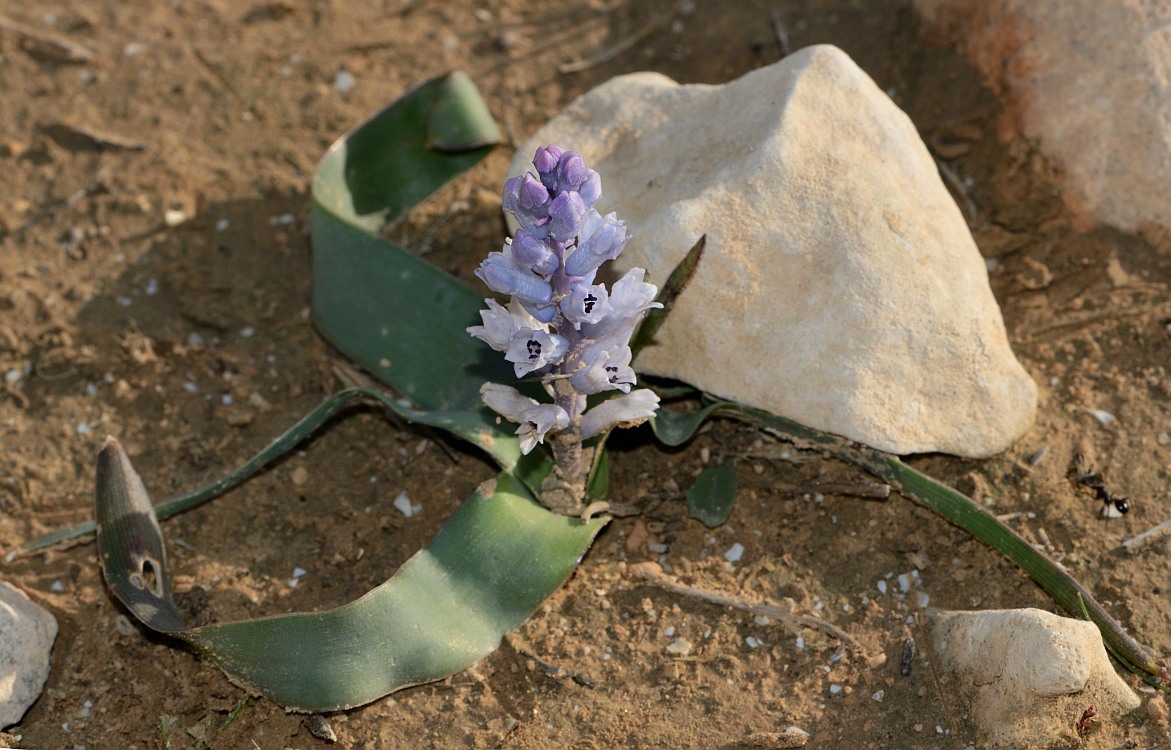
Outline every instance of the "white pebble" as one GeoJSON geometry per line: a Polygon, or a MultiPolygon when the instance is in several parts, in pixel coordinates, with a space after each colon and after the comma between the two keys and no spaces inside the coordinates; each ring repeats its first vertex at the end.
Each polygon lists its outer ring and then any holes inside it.
{"type": "Polygon", "coordinates": [[[740,561],[745,550],[744,546],[738,542],[732,545],[724,554],[726,561],[734,563],[740,561]]]}
{"type": "Polygon", "coordinates": [[[255,335],[255,328],[250,326],[246,326],[241,330],[240,335],[244,338],[249,338],[255,335]]]}
{"type": "Polygon", "coordinates": [[[226,218],[222,218],[217,221],[215,226],[216,230],[220,232],[226,231],[230,225],[230,220],[226,218]]]}
{"type": "Polygon", "coordinates": [[[157,294],[158,290],[158,283],[157,279],[148,279],[145,289],[145,293],[149,296],[153,296],[157,294]]]}
{"type": "Polygon", "coordinates": [[[839,694],[842,690],[842,686],[839,684],[831,684],[829,688],[829,692],[834,695],[839,694]]]}
{"type": "Polygon", "coordinates": [[[355,78],[352,74],[345,70],[341,70],[336,74],[334,82],[336,88],[339,92],[344,94],[352,89],[356,82],[355,78]]]}
{"type": "Polygon", "coordinates": [[[768,617],[758,615],[754,617],[754,621],[756,625],[764,627],[769,625],[770,621],[768,617]]]}
{"type": "Polygon", "coordinates": [[[186,392],[194,394],[199,392],[199,386],[195,383],[190,381],[184,382],[183,388],[186,392]]]}
{"type": "Polygon", "coordinates": [[[64,585],[60,580],[56,580],[51,584],[50,589],[53,592],[59,593],[64,591],[65,589],[64,585]]]}
{"type": "Polygon", "coordinates": [[[804,650],[806,645],[804,640],[802,636],[797,636],[795,645],[798,650],[804,650]]]}
{"type": "Polygon", "coordinates": [[[755,649],[764,644],[756,638],[752,636],[749,636],[745,638],[746,645],[751,649],[755,649]]]}
{"type": "Polygon", "coordinates": [[[666,647],[667,652],[673,655],[682,656],[687,656],[691,651],[694,645],[689,641],[680,637],[666,647]]]}
{"type": "Polygon", "coordinates": [[[885,696],[885,690],[879,690],[872,695],[872,699],[877,702],[882,702],[885,696]]]}
{"type": "Polygon", "coordinates": [[[13,369],[6,372],[5,377],[5,381],[10,383],[14,383],[19,381],[23,376],[21,370],[13,369]]]}
{"type": "Polygon", "coordinates": [[[164,222],[167,227],[175,227],[180,225],[187,221],[188,215],[181,209],[168,209],[164,214],[164,222]]]}
{"type": "Polygon", "coordinates": [[[292,578],[296,579],[302,577],[306,574],[306,570],[300,567],[295,567],[292,572],[292,578]]]}
{"type": "Polygon", "coordinates": [[[928,594],[923,591],[917,591],[917,601],[919,608],[927,608],[929,604],[930,599],[928,594]]]}
{"type": "Polygon", "coordinates": [[[676,631],[674,626],[668,626],[664,631],[663,636],[669,638],[674,636],[676,631]]]}
{"type": "Polygon", "coordinates": [[[904,593],[908,592],[911,587],[911,577],[907,574],[898,574],[897,579],[900,591],[904,593]]]}
{"type": "Polygon", "coordinates": [[[137,42],[132,42],[125,45],[123,49],[123,55],[126,57],[131,57],[144,51],[146,47],[144,44],[137,42]]]}
{"type": "Polygon", "coordinates": [[[123,296],[117,296],[116,301],[119,305],[125,308],[129,307],[133,304],[133,300],[129,297],[123,296]]]}
{"type": "Polygon", "coordinates": [[[1114,415],[1106,411],[1097,409],[1087,409],[1086,411],[1098,421],[1102,426],[1107,427],[1111,425],[1117,419],[1114,415]]]}
{"type": "Polygon", "coordinates": [[[421,504],[412,504],[406,491],[401,491],[393,502],[393,506],[402,513],[405,517],[409,518],[421,512],[422,508],[421,504]]]}
{"type": "Polygon", "coordinates": [[[1159,434],[1157,439],[1159,444],[1163,446],[1171,445],[1171,434],[1164,432],[1159,434]]]}
{"type": "Polygon", "coordinates": [[[87,423],[81,423],[76,427],[78,434],[86,435],[90,433],[91,429],[91,425],[87,423]]]}

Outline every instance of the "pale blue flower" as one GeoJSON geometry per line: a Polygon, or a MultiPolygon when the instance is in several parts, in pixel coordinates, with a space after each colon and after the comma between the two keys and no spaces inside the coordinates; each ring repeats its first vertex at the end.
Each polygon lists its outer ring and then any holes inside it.
{"type": "Polygon", "coordinates": [[[515,375],[520,378],[530,373],[561,362],[568,348],[568,341],[562,336],[538,329],[520,328],[513,335],[504,359],[514,363],[515,375]]]}
{"type": "Polygon", "coordinates": [[[507,307],[502,306],[493,299],[485,298],[488,309],[479,311],[484,325],[468,327],[466,331],[471,335],[489,344],[495,351],[506,352],[516,332],[521,328],[538,329],[542,326],[515,298],[510,301],[507,307]]]}
{"type": "Polygon", "coordinates": [[[561,309],[566,319],[575,324],[588,323],[597,323],[611,313],[612,308],[609,302],[609,296],[603,284],[589,285],[581,283],[572,286],[569,293],[563,299],[561,303],[561,309]]]}
{"type": "Polygon", "coordinates": [[[570,417],[564,409],[554,404],[543,404],[522,394],[513,387],[490,383],[485,383],[480,390],[485,404],[502,416],[521,425],[516,431],[522,454],[527,454],[539,443],[543,443],[546,435],[551,431],[555,433],[564,429],[570,424],[570,417]]]}
{"type": "Polygon", "coordinates": [[[629,365],[632,357],[632,352],[628,346],[622,345],[607,349],[595,346],[587,347],[582,358],[582,365],[571,377],[572,384],[578,392],[591,395],[609,390],[619,390],[628,393],[636,380],[635,373],[629,365]]]}
{"type": "Polygon", "coordinates": [[[640,389],[624,395],[606,400],[589,410],[583,415],[581,423],[581,434],[583,439],[588,439],[615,426],[634,426],[654,416],[659,400],[658,395],[648,389],[640,389]]]}

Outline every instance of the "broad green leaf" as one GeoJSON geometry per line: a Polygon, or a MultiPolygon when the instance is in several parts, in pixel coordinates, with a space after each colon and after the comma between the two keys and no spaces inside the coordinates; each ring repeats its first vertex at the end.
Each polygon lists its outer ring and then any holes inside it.
{"type": "Polygon", "coordinates": [[[729,516],[735,503],[739,487],[739,479],[733,463],[729,460],[715,466],[705,468],[687,494],[688,506],[691,516],[699,520],[711,529],[723,524],[729,516]]]}
{"type": "Polygon", "coordinates": [[[312,187],[311,228],[313,247],[313,316],[318,329],[337,348],[377,378],[411,399],[423,411],[486,411],[480,402],[479,388],[485,381],[510,382],[516,378],[503,358],[466,333],[465,327],[478,324],[484,296],[378,235],[382,225],[485,157],[501,136],[472,83],[463,74],[455,73],[430,81],[401,98],[334,143],[319,164],[312,187]]]}
{"type": "Polygon", "coordinates": [[[108,439],[99,458],[97,504],[99,554],[107,583],[120,601],[148,628],[186,641],[247,688],[295,710],[326,711],[366,704],[402,687],[440,679],[463,669],[495,650],[504,634],[523,623],[568,576],[606,521],[582,521],[553,514],[537,506],[522,484],[506,473],[465,501],[431,543],[403,564],[392,578],[354,602],[322,612],[273,616],[256,620],[187,628],[172,598],[161,533],[142,483],[118,442],[108,439]]]}

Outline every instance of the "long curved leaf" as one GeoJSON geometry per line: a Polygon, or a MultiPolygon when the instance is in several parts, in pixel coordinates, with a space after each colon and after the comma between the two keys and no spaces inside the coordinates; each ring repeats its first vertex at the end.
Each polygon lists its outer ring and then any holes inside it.
{"type": "Polygon", "coordinates": [[[965,495],[917,471],[890,454],[825,433],[765,411],[732,402],[716,401],[695,412],[675,413],[661,410],[656,417],[656,435],[663,435],[676,445],[689,439],[704,420],[718,412],[764,427],[799,443],[812,446],[859,467],[896,486],[911,500],[939,515],[999,552],[1029,575],[1036,583],[1072,616],[1091,620],[1100,630],[1106,647],[1126,666],[1152,685],[1166,692],[1171,692],[1171,671],[1157,660],[1153,653],[1130,636],[1081,583],[1047,555],[1034,547],[965,495]]]}
{"type": "Polygon", "coordinates": [[[378,235],[382,225],[485,157],[502,137],[475,88],[463,73],[454,73],[421,85],[335,142],[320,161],[312,187],[311,228],[313,247],[313,316],[319,331],[341,352],[425,410],[483,410],[478,387],[487,380],[507,382],[515,377],[507,363],[465,332],[467,326],[478,324],[483,297],[443,272],[378,235]]]}
{"type": "Polygon", "coordinates": [[[281,615],[256,620],[187,628],[172,598],[163,539],[145,488],[119,443],[108,438],[99,457],[97,485],[98,550],[107,584],[122,603],[148,628],[184,640],[243,685],[291,709],[322,712],[364,704],[406,686],[440,679],[465,668],[492,652],[506,632],[522,624],[571,572],[606,521],[600,519],[584,522],[540,509],[521,483],[506,473],[463,503],[435,539],[401,566],[392,578],[352,603],[324,612],[281,615]]]}

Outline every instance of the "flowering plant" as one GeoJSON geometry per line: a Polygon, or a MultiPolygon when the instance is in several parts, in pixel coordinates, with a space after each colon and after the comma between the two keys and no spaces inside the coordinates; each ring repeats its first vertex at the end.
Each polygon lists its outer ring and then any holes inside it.
{"type": "Polygon", "coordinates": [[[549,439],[554,459],[552,471],[542,485],[541,502],[549,509],[570,515],[581,511],[589,465],[581,441],[600,435],[617,426],[635,426],[654,415],[659,399],[650,389],[631,390],[637,379],[631,368],[630,340],[645,311],[658,307],[656,286],[644,281],[645,269],[633,267],[609,289],[594,280],[602,264],[619,256],[628,241],[625,224],[612,213],[603,217],[594,207],[601,196],[600,177],[577,153],[546,145],[536,151],[533,161],[536,172],[508,179],[503,190],[503,208],[516,219],[520,227],[500,252],[491,252],[475,273],[492,291],[512,297],[505,306],[490,298],[481,314],[483,324],[466,330],[506,356],[518,378],[537,377],[553,401],[542,403],[505,384],[487,383],[480,389],[484,402],[498,414],[520,425],[516,431],[523,454],[549,439]],[[611,391],[622,392],[587,409],[587,397],[611,391]]]}

